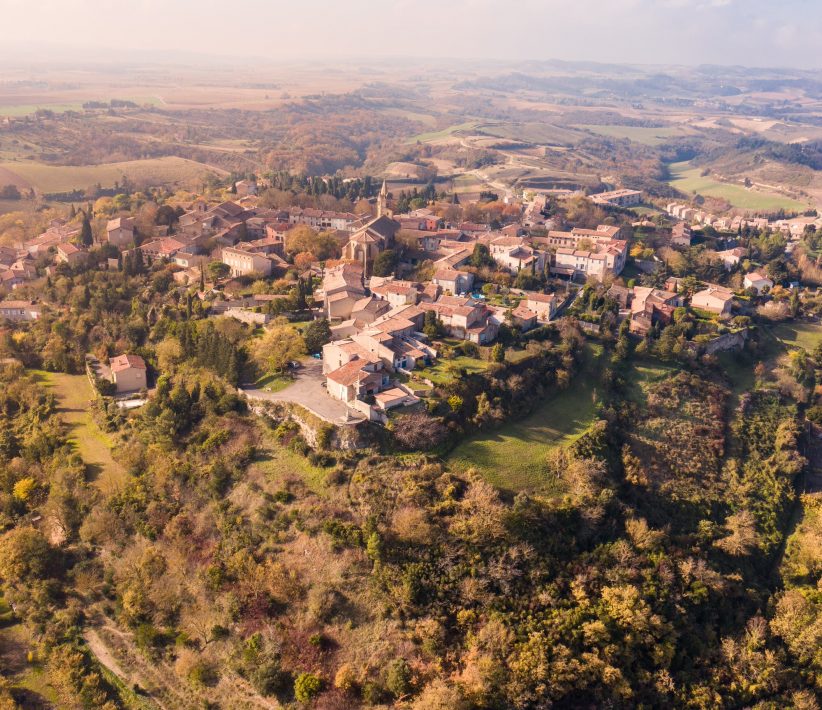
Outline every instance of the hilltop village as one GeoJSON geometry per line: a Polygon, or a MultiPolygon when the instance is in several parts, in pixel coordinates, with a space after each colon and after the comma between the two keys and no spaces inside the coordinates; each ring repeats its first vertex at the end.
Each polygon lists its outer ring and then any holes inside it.
{"type": "MultiPolygon", "coordinates": [[[[541,332],[562,318],[572,318],[588,334],[620,329],[649,346],[686,320],[688,329],[678,328],[677,341],[695,356],[743,347],[752,318],[763,309],[784,313],[803,291],[802,275],[787,262],[795,246],[818,239],[819,217],[719,219],[677,202],[664,206],[671,221],[637,219],[631,208],[642,204],[642,192],[624,189],[584,197],[535,192],[501,201],[494,194],[463,205],[458,198],[426,199],[382,184],[373,196],[359,201],[356,213],[300,206],[266,206],[264,178],[235,181],[223,201],[198,197],[187,203],[155,205],[147,225],[145,211],[117,209],[110,197],[67,218],[54,218],[42,233],[0,250],[0,278],[6,297],[0,304],[0,317],[18,323],[37,320],[50,306],[37,296],[44,279],[51,282],[63,272],[96,269],[161,273],[172,280],[177,300],[195,301],[198,314],[232,317],[262,334],[274,324],[318,322],[322,337],[295,351],[322,362],[301,374],[299,358],[272,364],[279,388],[294,376],[312,380],[311,385],[278,392],[276,398],[291,401],[330,421],[385,421],[388,410],[417,405],[435,384],[425,373],[435,372],[444,352],[486,359],[505,358],[505,348],[539,342],[541,332]]],[[[146,364],[138,352],[89,352],[87,360],[118,395],[146,392],[146,364]]],[[[254,386],[240,381],[249,397],[269,398],[270,388],[254,386]]]]}
{"type": "Polygon", "coordinates": [[[819,471],[822,464],[822,221],[815,212],[710,214],[701,206],[624,188],[587,194],[555,189],[468,193],[386,179],[237,174],[194,193],[154,187],[17,215],[0,250],[0,654],[11,662],[0,678],[0,707],[207,708],[268,707],[454,709],[577,707],[793,707],[812,710],[819,687],[819,471]]]}

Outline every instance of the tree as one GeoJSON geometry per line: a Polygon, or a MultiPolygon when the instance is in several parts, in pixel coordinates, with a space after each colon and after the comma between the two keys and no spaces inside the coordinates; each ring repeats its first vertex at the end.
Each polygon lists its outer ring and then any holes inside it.
{"type": "Polygon", "coordinates": [[[53,572],[55,557],[54,551],[41,532],[32,528],[21,527],[13,529],[0,538],[0,576],[9,583],[26,586],[34,581],[49,577],[53,572]]]}
{"type": "Polygon", "coordinates": [[[503,363],[505,360],[505,351],[504,346],[500,343],[496,343],[493,347],[491,351],[491,361],[498,363],[503,363]]]}
{"type": "Polygon", "coordinates": [[[254,346],[254,356],[260,367],[267,371],[281,372],[287,367],[288,363],[306,353],[306,345],[302,336],[294,329],[290,327],[285,319],[277,319],[265,334],[254,346]]]}
{"type": "Polygon", "coordinates": [[[495,263],[486,244],[476,243],[474,247],[470,261],[471,265],[477,268],[480,268],[484,266],[493,266],[495,263]]]}
{"type": "Polygon", "coordinates": [[[383,277],[391,275],[396,268],[398,261],[398,255],[394,250],[388,249],[379,254],[374,261],[373,268],[373,275],[376,276],[383,277]]]}
{"type": "Polygon", "coordinates": [[[93,244],[93,237],[91,225],[88,216],[84,214],[81,227],[79,238],[80,243],[84,246],[89,247],[93,244]]]}
{"type": "Polygon", "coordinates": [[[20,200],[22,196],[17,186],[13,184],[3,186],[0,190],[0,199],[13,200],[20,200]]]}
{"type": "Polygon", "coordinates": [[[156,352],[159,368],[161,372],[171,372],[182,359],[184,354],[179,339],[172,337],[167,337],[157,345],[156,352]]]}
{"type": "Polygon", "coordinates": [[[210,277],[214,280],[218,280],[228,276],[230,272],[230,267],[222,262],[216,261],[209,263],[208,268],[210,277]]]}
{"type": "Polygon", "coordinates": [[[319,693],[322,688],[322,682],[320,678],[313,674],[309,673],[302,673],[295,678],[294,689],[294,695],[297,701],[305,703],[310,701],[319,693]]]}
{"type": "Polygon", "coordinates": [[[332,336],[329,322],[326,318],[321,318],[310,322],[303,332],[303,337],[307,351],[310,354],[321,352],[323,346],[329,342],[332,336]]]}
{"type": "Polygon", "coordinates": [[[444,325],[437,315],[436,311],[430,310],[425,311],[424,319],[423,332],[427,337],[432,339],[441,337],[445,334],[445,329],[444,325]]]}

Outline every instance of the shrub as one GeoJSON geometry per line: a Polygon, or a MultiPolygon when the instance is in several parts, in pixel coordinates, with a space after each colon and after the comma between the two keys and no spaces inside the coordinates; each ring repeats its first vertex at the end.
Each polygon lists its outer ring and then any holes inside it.
{"type": "Polygon", "coordinates": [[[385,688],[396,698],[406,695],[410,692],[412,685],[412,673],[409,665],[405,660],[400,658],[390,662],[385,669],[385,688]]]}
{"type": "Polygon", "coordinates": [[[216,668],[208,661],[201,659],[194,663],[188,672],[188,679],[192,684],[205,687],[211,687],[215,685],[219,679],[219,675],[216,668]]]}
{"type": "Polygon", "coordinates": [[[343,664],[338,670],[335,676],[334,685],[337,689],[345,693],[349,693],[353,692],[357,685],[357,677],[353,667],[349,664],[343,664]]]}
{"type": "Polygon", "coordinates": [[[294,685],[294,690],[295,698],[300,702],[308,702],[318,694],[322,687],[322,682],[320,678],[313,674],[309,673],[302,673],[297,676],[294,685]]]}

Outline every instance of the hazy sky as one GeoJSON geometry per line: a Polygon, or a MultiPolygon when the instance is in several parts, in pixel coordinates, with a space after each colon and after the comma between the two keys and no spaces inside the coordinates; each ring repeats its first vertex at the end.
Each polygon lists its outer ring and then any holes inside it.
{"type": "Polygon", "coordinates": [[[344,57],[455,57],[501,59],[556,59],[651,63],[709,63],[822,68],[822,0],[307,0],[241,0],[235,3],[221,0],[0,0],[0,49],[48,57],[45,47],[77,48],[77,56],[121,50],[182,51],[225,56],[257,56],[281,59],[344,57]]]}

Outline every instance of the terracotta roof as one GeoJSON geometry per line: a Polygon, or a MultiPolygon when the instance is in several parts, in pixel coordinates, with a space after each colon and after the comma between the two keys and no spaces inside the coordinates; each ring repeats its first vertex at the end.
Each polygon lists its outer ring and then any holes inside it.
{"type": "Polygon", "coordinates": [[[132,368],[145,370],[146,366],[144,361],[140,356],[129,354],[123,354],[110,359],[111,372],[121,372],[132,368]]]}
{"type": "Polygon", "coordinates": [[[341,367],[327,374],[327,378],[335,382],[344,386],[349,386],[358,382],[372,374],[374,374],[362,369],[369,364],[376,364],[376,361],[371,361],[357,357],[341,367]]]}

